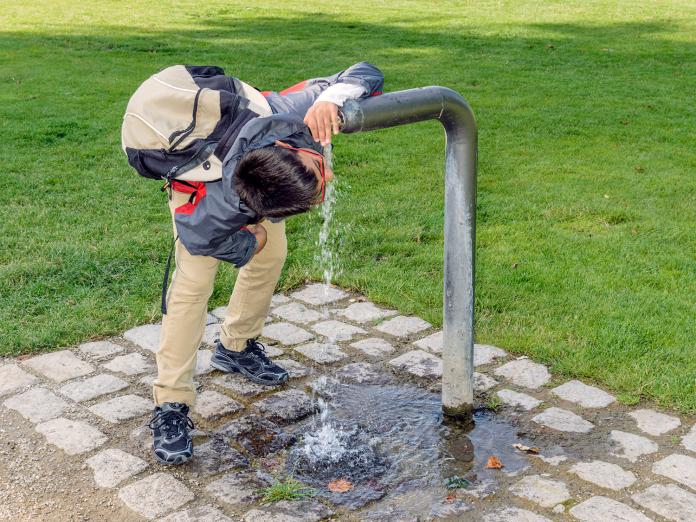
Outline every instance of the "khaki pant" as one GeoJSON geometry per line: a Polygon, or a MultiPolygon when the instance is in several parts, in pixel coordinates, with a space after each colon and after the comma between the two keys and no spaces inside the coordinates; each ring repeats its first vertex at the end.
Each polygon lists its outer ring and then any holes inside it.
{"type": "MultiPolygon", "coordinates": [[[[196,365],[197,351],[203,336],[207,315],[208,301],[213,291],[215,278],[220,261],[212,257],[191,255],[178,239],[175,246],[175,257],[176,265],[168,291],[167,304],[167,314],[163,316],[159,348],[156,356],[158,376],[153,385],[154,400],[157,405],[166,402],[182,402],[192,406],[196,403],[193,376],[196,365]]],[[[240,270],[221,326],[220,339],[223,345],[230,350],[241,351],[245,346],[246,340],[260,335],[269,309],[272,296],[281,272],[287,253],[287,243],[285,233],[285,222],[273,223],[264,219],[261,223],[267,231],[267,243],[262,251],[256,255],[240,270]]],[[[173,191],[169,205],[174,221],[174,209],[188,201],[189,194],[173,191]]]]}

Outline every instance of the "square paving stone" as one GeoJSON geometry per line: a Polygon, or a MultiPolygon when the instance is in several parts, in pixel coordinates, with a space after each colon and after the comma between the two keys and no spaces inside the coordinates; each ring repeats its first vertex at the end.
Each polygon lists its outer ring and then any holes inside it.
{"type": "Polygon", "coordinates": [[[127,375],[135,375],[148,372],[154,370],[155,368],[151,361],[139,353],[131,353],[125,355],[116,357],[108,363],[102,365],[102,367],[110,371],[127,375]]]}
{"type": "Polygon", "coordinates": [[[532,418],[533,421],[556,430],[566,432],[587,433],[593,429],[594,425],[581,417],[569,411],[554,407],[551,407],[532,418]]]}
{"type": "Polygon", "coordinates": [[[257,384],[240,375],[237,373],[227,373],[214,379],[213,383],[230,391],[234,394],[241,397],[252,397],[268,391],[272,391],[274,388],[268,386],[257,384]]]}
{"type": "Polygon", "coordinates": [[[506,378],[518,386],[534,389],[541,387],[549,381],[551,377],[547,369],[544,365],[533,362],[526,358],[522,358],[507,363],[493,370],[495,374],[506,378]]]}
{"type": "Polygon", "coordinates": [[[18,412],[26,419],[34,423],[36,423],[59,417],[68,406],[68,403],[47,389],[41,387],[37,387],[9,398],[3,402],[5,407],[12,409],[18,412]]]}
{"type": "Polygon", "coordinates": [[[691,522],[696,521],[696,496],[673,484],[664,485],[658,484],[652,485],[642,492],[634,494],[631,498],[638,504],[670,520],[678,522],[691,522]]]}
{"type": "Polygon", "coordinates": [[[278,293],[273,295],[271,301],[271,305],[273,306],[277,306],[290,302],[290,298],[287,296],[283,294],[278,293]]]}
{"type": "Polygon", "coordinates": [[[577,474],[582,479],[602,487],[616,491],[623,489],[630,486],[636,482],[637,478],[632,472],[623,470],[620,466],[597,460],[590,462],[580,462],[571,467],[569,472],[577,474]]]}
{"type": "Polygon", "coordinates": [[[148,519],[154,519],[180,507],[194,499],[194,494],[182,483],[167,473],[156,473],[120,489],[118,496],[129,509],[148,519]]]}
{"type": "Polygon", "coordinates": [[[515,507],[507,507],[495,511],[484,516],[482,520],[484,522],[553,522],[547,518],[527,510],[515,507]]]}
{"type": "Polygon", "coordinates": [[[406,371],[411,374],[420,377],[432,379],[442,377],[442,359],[422,350],[413,350],[389,361],[389,365],[401,370],[406,371]]]}
{"type": "Polygon", "coordinates": [[[333,515],[333,511],[323,504],[316,501],[309,500],[291,501],[283,500],[267,506],[263,506],[253,509],[246,513],[243,517],[243,522],[317,522],[333,515]]]}
{"type": "Polygon", "coordinates": [[[234,522],[232,518],[227,517],[222,511],[212,506],[199,506],[190,509],[174,513],[160,520],[160,522],[234,522]]]}
{"type": "Polygon", "coordinates": [[[396,315],[397,311],[380,309],[371,302],[357,302],[350,305],[345,309],[336,311],[336,313],[351,321],[359,323],[365,323],[396,315]]]}
{"type": "Polygon", "coordinates": [[[498,385],[498,382],[494,379],[484,374],[477,372],[473,372],[474,388],[475,392],[484,392],[498,385]]]}
{"type": "Polygon", "coordinates": [[[194,453],[194,458],[188,468],[190,472],[198,476],[208,476],[229,470],[246,468],[250,465],[248,459],[237,450],[232,447],[219,436],[215,436],[210,440],[203,444],[195,446],[194,453]]]}
{"type": "Polygon", "coordinates": [[[322,284],[312,284],[299,291],[292,293],[290,297],[314,305],[321,305],[336,302],[348,296],[347,293],[335,287],[322,284]]]}
{"type": "Polygon", "coordinates": [[[424,338],[418,340],[413,343],[416,346],[424,350],[428,350],[434,353],[441,354],[443,347],[443,338],[444,334],[443,331],[438,331],[424,338]]]}
{"type": "Polygon", "coordinates": [[[104,340],[100,341],[92,342],[82,344],[78,348],[80,352],[97,360],[105,359],[123,351],[124,347],[109,341],[104,340]]]}
{"type": "Polygon", "coordinates": [[[648,409],[640,409],[628,413],[637,423],[639,429],[654,436],[658,436],[668,432],[680,426],[681,422],[679,418],[664,414],[648,409]]]}
{"type": "Polygon", "coordinates": [[[81,360],[68,350],[57,351],[59,352],[48,353],[34,357],[23,362],[24,365],[52,380],[56,382],[62,382],[70,379],[87,375],[95,371],[94,366],[81,360]]]}
{"type": "Polygon", "coordinates": [[[202,339],[202,344],[210,346],[215,346],[219,340],[220,336],[221,324],[217,323],[213,323],[205,326],[205,327],[202,339]]]}
{"type": "Polygon", "coordinates": [[[682,438],[681,443],[685,448],[693,452],[696,452],[696,424],[694,424],[689,432],[682,438]]]}
{"type": "Polygon", "coordinates": [[[272,310],[272,314],[288,321],[305,324],[317,321],[323,317],[322,314],[317,311],[308,308],[300,303],[292,302],[278,307],[272,310]]]}
{"type": "Polygon", "coordinates": [[[507,356],[507,352],[500,348],[491,345],[479,344],[474,344],[474,366],[480,366],[492,363],[496,358],[503,358],[507,356]]]}
{"type": "Polygon", "coordinates": [[[505,404],[528,411],[540,405],[543,402],[529,395],[511,390],[507,389],[502,389],[497,392],[497,395],[501,400],[505,404]]]}
{"type": "Polygon", "coordinates": [[[566,486],[563,482],[553,480],[536,475],[525,477],[510,488],[510,492],[517,496],[525,498],[543,507],[550,508],[569,499],[570,495],[566,486]]]}
{"type": "Polygon", "coordinates": [[[94,405],[88,408],[90,411],[108,421],[114,423],[140,416],[152,411],[154,405],[151,400],[135,395],[123,395],[94,405]]]}
{"type": "Polygon", "coordinates": [[[305,356],[319,363],[333,363],[349,357],[336,345],[327,343],[318,343],[314,342],[293,348],[305,356]]]}
{"type": "Polygon", "coordinates": [[[157,352],[159,348],[159,342],[161,329],[161,325],[157,324],[148,324],[136,327],[127,331],[123,334],[124,338],[140,347],[153,353],[157,352]]]}
{"type": "Polygon", "coordinates": [[[278,341],[282,344],[288,346],[302,343],[311,339],[314,337],[312,334],[290,323],[281,322],[279,323],[274,323],[264,326],[262,334],[265,337],[278,341]]]}
{"type": "Polygon", "coordinates": [[[276,359],[275,362],[277,364],[281,367],[288,371],[289,378],[301,378],[306,376],[310,374],[310,369],[303,365],[298,362],[291,359],[276,359]]]}
{"type": "Polygon", "coordinates": [[[215,369],[210,365],[213,354],[212,350],[199,349],[197,353],[197,360],[194,375],[204,375],[210,373],[215,369]]]}
{"type": "Polygon", "coordinates": [[[578,404],[583,407],[588,408],[603,408],[615,402],[615,397],[598,388],[587,385],[577,380],[571,380],[551,390],[552,393],[564,400],[578,404]]]}
{"type": "Polygon", "coordinates": [[[373,364],[362,362],[346,364],[335,372],[335,376],[343,382],[358,383],[377,384],[384,383],[390,380],[389,374],[383,371],[377,366],[373,364]]]}
{"type": "Polygon", "coordinates": [[[311,327],[317,333],[326,337],[333,342],[338,341],[344,341],[351,340],[355,335],[366,334],[367,332],[362,328],[338,321],[332,320],[328,320],[317,323],[311,327]]]}
{"type": "Polygon", "coordinates": [[[659,475],[665,476],[696,490],[696,459],[687,455],[673,454],[655,463],[652,468],[652,472],[659,475]]]}
{"type": "Polygon", "coordinates": [[[15,364],[8,364],[6,365],[0,366],[0,397],[12,393],[32,384],[37,381],[37,378],[21,369],[15,364]]]}
{"type": "Polygon", "coordinates": [[[261,489],[272,485],[272,479],[264,473],[258,472],[239,472],[237,473],[230,473],[211,483],[205,488],[206,492],[220,501],[236,507],[242,504],[248,504],[258,501],[261,497],[261,489]]]}
{"type": "Polygon", "coordinates": [[[148,467],[148,463],[142,459],[116,448],[112,448],[101,451],[87,460],[86,463],[93,470],[95,483],[101,488],[112,488],[144,470],[148,467]]]}
{"type": "Polygon", "coordinates": [[[249,415],[230,422],[221,428],[218,434],[223,437],[235,442],[255,457],[263,457],[283,449],[296,442],[296,437],[286,432],[274,423],[263,417],[256,415],[249,415]]]}
{"type": "Polygon", "coordinates": [[[82,402],[127,388],[129,384],[125,381],[109,374],[101,374],[82,380],[71,382],[62,386],[58,391],[62,394],[77,402],[82,402]]]}
{"type": "Polygon", "coordinates": [[[255,403],[254,408],[267,418],[273,422],[281,424],[288,424],[299,420],[313,413],[318,408],[312,401],[309,395],[299,390],[289,389],[274,394],[255,403]]]}
{"type": "Polygon", "coordinates": [[[210,420],[218,418],[226,415],[230,415],[242,410],[244,406],[238,402],[220,393],[210,390],[206,390],[199,394],[196,400],[196,404],[194,408],[194,412],[201,417],[210,420]]]}
{"type": "Polygon", "coordinates": [[[658,451],[658,445],[651,440],[641,436],[626,432],[615,430],[611,430],[609,438],[612,447],[620,451],[613,452],[612,455],[627,459],[632,462],[636,462],[639,457],[658,451]]]}
{"type": "Polygon", "coordinates": [[[36,431],[44,435],[49,443],[55,445],[69,455],[74,455],[88,452],[104,444],[109,439],[95,427],[83,422],[71,420],[63,418],[57,418],[38,424],[35,428],[36,431]]]}
{"type": "Polygon", "coordinates": [[[650,519],[638,511],[624,504],[606,497],[599,496],[595,496],[571,508],[569,512],[571,515],[582,522],[652,522],[650,519]]]}
{"type": "MultiPolygon", "coordinates": [[[[227,307],[228,306],[220,306],[222,307],[218,307],[208,313],[217,319],[219,321],[223,321],[225,318],[227,307]]],[[[207,324],[211,324],[211,322],[207,322],[207,324]]]]}
{"type": "Polygon", "coordinates": [[[407,337],[412,334],[425,330],[431,327],[431,324],[418,317],[401,316],[397,316],[382,323],[374,328],[377,330],[397,337],[407,337]]]}
{"type": "Polygon", "coordinates": [[[370,338],[362,340],[350,344],[350,346],[359,350],[371,357],[380,358],[394,351],[395,349],[391,344],[384,340],[379,338],[370,338]]]}

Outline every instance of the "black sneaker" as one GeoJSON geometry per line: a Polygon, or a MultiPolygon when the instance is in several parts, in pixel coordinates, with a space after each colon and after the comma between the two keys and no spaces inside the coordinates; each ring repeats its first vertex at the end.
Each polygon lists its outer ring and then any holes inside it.
{"type": "Polygon", "coordinates": [[[188,416],[189,408],[185,403],[164,403],[154,408],[154,416],[149,425],[153,435],[153,452],[158,461],[166,465],[182,464],[191,458],[193,454],[193,445],[188,430],[194,428],[194,424],[188,416]]]}
{"type": "Polygon", "coordinates": [[[248,339],[245,350],[238,352],[228,350],[218,341],[211,363],[213,367],[225,372],[239,372],[253,382],[264,385],[277,385],[286,382],[289,377],[288,372],[269,359],[265,352],[265,346],[254,339],[248,339]]]}

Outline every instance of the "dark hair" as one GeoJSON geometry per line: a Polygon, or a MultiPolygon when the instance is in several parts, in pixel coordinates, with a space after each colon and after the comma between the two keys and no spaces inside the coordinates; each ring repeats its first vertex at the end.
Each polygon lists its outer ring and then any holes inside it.
{"type": "Polygon", "coordinates": [[[284,217],[305,212],[315,205],[318,197],[317,180],[315,173],[308,169],[295,152],[278,146],[269,146],[249,151],[241,157],[234,173],[233,188],[244,203],[257,214],[264,217],[284,217]]]}

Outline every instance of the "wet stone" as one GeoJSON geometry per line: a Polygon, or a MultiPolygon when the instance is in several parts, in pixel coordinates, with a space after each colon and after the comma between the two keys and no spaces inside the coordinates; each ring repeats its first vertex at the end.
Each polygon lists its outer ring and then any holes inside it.
{"type": "Polygon", "coordinates": [[[322,318],[322,314],[314,310],[308,308],[300,303],[292,302],[275,308],[272,312],[273,314],[285,320],[298,323],[310,323],[318,320],[322,318]]]}
{"type": "Polygon", "coordinates": [[[685,448],[693,452],[696,452],[696,423],[687,434],[682,438],[681,443],[685,448]]]}
{"type": "Polygon", "coordinates": [[[384,310],[379,308],[370,302],[358,302],[350,305],[345,309],[337,311],[337,314],[342,316],[351,321],[359,323],[366,323],[387,317],[389,317],[397,314],[397,312],[392,310],[384,310]]]}
{"type": "Polygon", "coordinates": [[[473,372],[474,390],[478,392],[484,392],[496,386],[498,383],[496,380],[484,374],[477,372],[473,372]]]}
{"type": "Polygon", "coordinates": [[[0,367],[0,397],[12,393],[32,384],[37,381],[36,377],[24,371],[14,364],[8,364],[0,367]]]}
{"type": "Polygon", "coordinates": [[[123,334],[124,338],[140,347],[153,353],[157,352],[159,348],[159,342],[161,327],[159,324],[148,324],[136,327],[127,331],[123,334]]]}
{"type": "Polygon", "coordinates": [[[98,360],[104,359],[121,352],[125,349],[121,346],[109,341],[97,341],[83,344],[79,346],[79,351],[86,355],[98,360]]]}
{"type": "Polygon", "coordinates": [[[296,442],[296,436],[287,433],[274,423],[263,417],[256,415],[250,415],[232,421],[222,427],[218,433],[220,437],[228,438],[241,446],[252,455],[256,457],[262,457],[286,448],[296,442]]]}
{"type": "Polygon", "coordinates": [[[313,413],[316,408],[311,399],[307,394],[299,390],[290,389],[278,392],[270,396],[255,403],[254,407],[263,415],[273,422],[281,424],[286,424],[294,422],[303,418],[313,413]]]}
{"type": "Polygon", "coordinates": [[[338,321],[331,320],[316,323],[312,328],[315,332],[328,338],[333,341],[346,341],[352,339],[354,335],[364,334],[368,333],[362,328],[338,321]]]}
{"type": "Polygon", "coordinates": [[[214,368],[211,365],[211,361],[213,354],[212,350],[199,349],[197,353],[197,360],[194,375],[204,375],[212,372],[214,368]]]}
{"type": "Polygon", "coordinates": [[[328,363],[333,363],[346,358],[347,356],[337,345],[325,343],[319,343],[313,342],[295,348],[295,350],[307,357],[321,364],[328,363]]]}
{"type": "Polygon", "coordinates": [[[664,517],[669,520],[679,522],[692,522],[696,520],[696,496],[673,484],[663,485],[657,484],[652,485],[642,492],[635,494],[631,497],[636,503],[664,517]]]}
{"type": "Polygon", "coordinates": [[[232,392],[234,394],[241,397],[252,397],[271,390],[271,387],[254,383],[246,378],[236,373],[227,373],[214,379],[213,383],[232,392]]]}
{"type": "Polygon", "coordinates": [[[206,492],[220,501],[235,506],[252,503],[260,499],[261,495],[260,490],[272,484],[272,478],[263,472],[243,472],[228,474],[217,480],[209,484],[206,488],[206,492]]]}
{"type": "Polygon", "coordinates": [[[323,504],[316,501],[309,500],[291,501],[284,500],[272,504],[268,506],[263,506],[253,509],[243,516],[243,522],[317,522],[326,518],[332,515],[333,511],[323,504]]]}
{"type": "Polygon", "coordinates": [[[437,354],[441,354],[443,345],[443,331],[439,331],[422,339],[415,341],[413,344],[419,348],[430,351],[437,354]]]}
{"type": "Polygon", "coordinates": [[[282,344],[288,346],[303,343],[315,337],[310,333],[290,323],[281,322],[267,325],[263,328],[263,336],[280,342],[282,344]]]}
{"type": "Polygon", "coordinates": [[[597,485],[601,487],[617,491],[630,486],[636,482],[637,478],[632,472],[623,470],[620,466],[597,460],[590,462],[580,462],[571,467],[569,471],[576,474],[582,479],[597,485]]]}
{"type": "Polygon", "coordinates": [[[483,522],[551,522],[551,520],[545,517],[524,509],[513,507],[507,507],[488,514],[483,517],[483,522]]]}
{"type": "Polygon", "coordinates": [[[183,483],[166,473],[156,473],[141,480],[121,488],[118,495],[128,508],[148,519],[153,519],[179,508],[194,499],[194,495],[183,483]]]}
{"type": "Polygon", "coordinates": [[[110,371],[127,375],[135,375],[144,373],[149,371],[154,370],[154,365],[144,356],[138,353],[131,353],[129,354],[115,357],[112,361],[101,366],[110,371]]]}
{"type": "Polygon", "coordinates": [[[250,465],[248,459],[238,451],[225,442],[222,437],[216,435],[211,438],[211,440],[203,444],[195,446],[194,454],[195,458],[191,462],[189,469],[192,473],[198,476],[208,476],[229,470],[246,468],[250,465]]]}
{"type": "Polygon", "coordinates": [[[233,414],[244,409],[243,405],[236,401],[220,393],[210,390],[206,390],[199,394],[196,400],[196,404],[193,411],[198,415],[208,420],[212,420],[223,416],[233,414]]]}
{"type": "Polygon", "coordinates": [[[410,316],[397,316],[382,323],[374,328],[377,330],[397,337],[407,337],[412,334],[420,332],[429,328],[433,325],[418,317],[410,316]]]}
{"type": "Polygon", "coordinates": [[[609,437],[610,443],[616,451],[611,454],[615,456],[625,458],[632,462],[636,462],[639,457],[658,451],[658,445],[650,439],[630,433],[616,430],[612,430],[609,437]]]}
{"type": "Polygon", "coordinates": [[[322,305],[338,301],[348,296],[346,292],[334,287],[322,284],[312,284],[299,291],[292,293],[291,297],[313,305],[322,305]]]}
{"type": "Polygon", "coordinates": [[[87,460],[86,464],[93,470],[95,483],[102,488],[113,488],[127,479],[139,473],[148,467],[147,462],[140,458],[129,454],[117,448],[112,448],[101,451],[87,460]]]}
{"type": "Polygon", "coordinates": [[[524,358],[509,362],[495,369],[494,373],[499,376],[505,377],[516,385],[532,389],[538,388],[547,383],[551,378],[546,366],[531,361],[528,359],[524,358]]]}
{"type": "Polygon", "coordinates": [[[342,367],[335,372],[335,376],[340,380],[344,382],[362,383],[375,384],[387,382],[389,376],[382,371],[376,366],[372,364],[361,362],[348,364],[342,367]]]}
{"type": "Polygon", "coordinates": [[[63,412],[68,407],[68,403],[45,388],[39,387],[28,390],[21,394],[11,397],[4,401],[4,406],[19,412],[26,419],[34,423],[42,422],[60,416],[63,412]]]}
{"type": "Polygon", "coordinates": [[[536,457],[550,465],[554,466],[558,466],[563,462],[567,460],[567,457],[563,455],[548,456],[540,455],[533,455],[536,457]]]}
{"type": "Polygon", "coordinates": [[[534,475],[525,477],[510,488],[510,492],[517,496],[525,498],[543,507],[550,508],[569,499],[570,495],[567,488],[564,483],[542,477],[538,475],[534,475]]]}
{"type": "Polygon", "coordinates": [[[540,405],[543,402],[529,395],[511,390],[507,389],[502,389],[497,392],[497,395],[501,400],[505,404],[528,411],[540,405]]]}
{"type": "Polygon", "coordinates": [[[489,364],[498,358],[502,358],[507,356],[507,352],[497,347],[491,345],[475,344],[474,347],[474,366],[479,366],[489,364]]]}
{"type": "Polygon", "coordinates": [[[551,390],[552,393],[564,400],[578,404],[583,407],[588,408],[603,408],[616,401],[615,397],[598,388],[587,385],[577,380],[572,380],[561,385],[551,390]]]}
{"type": "Polygon", "coordinates": [[[440,358],[421,350],[413,350],[402,355],[394,359],[390,360],[388,364],[400,370],[404,370],[413,375],[425,378],[438,378],[442,376],[442,361],[440,358]]]}
{"type": "Polygon", "coordinates": [[[118,391],[128,387],[128,382],[108,374],[100,374],[83,380],[69,383],[61,387],[58,391],[62,394],[77,402],[87,401],[95,398],[104,395],[118,391]]]}
{"type": "Polygon", "coordinates": [[[227,517],[222,511],[212,506],[199,506],[190,509],[174,513],[160,520],[159,522],[234,522],[232,518],[227,517]]]}
{"type": "Polygon", "coordinates": [[[289,378],[301,378],[307,376],[310,372],[309,368],[303,365],[298,362],[291,359],[278,359],[274,362],[281,367],[288,371],[289,378]]]}
{"type": "Polygon", "coordinates": [[[152,410],[154,406],[151,400],[135,395],[123,395],[94,405],[88,408],[91,412],[108,421],[114,423],[140,416],[152,410]]]}
{"type": "Polygon", "coordinates": [[[594,425],[581,417],[569,411],[555,407],[551,407],[532,418],[533,421],[556,430],[566,432],[587,433],[593,429],[594,425]]]}
{"type": "Polygon", "coordinates": [[[442,501],[431,507],[430,516],[435,519],[452,517],[470,510],[473,508],[461,499],[455,499],[452,501],[442,501]]]}
{"type": "Polygon", "coordinates": [[[651,522],[650,519],[638,511],[624,504],[606,497],[599,496],[595,496],[571,508],[569,512],[573,517],[583,522],[651,522]]]}
{"type": "Polygon", "coordinates": [[[658,436],[673,430],[681,425],[680,419],[675,417],[664,414],[648,409],[639,409],[627,414],[636,421],[639,429],[653,436],[658,436]]]}
{"type": "Polygon", "coordinates": [[[96,370],[92,365],[81,360],[68,350],[63,350],[56,352],[40,355],[24,361],[24,365],[35,371],[56,382],[60,382],[90,374],[96,370]]]}
{"type": "Polygon", "coordinates": [[[667,477],[696,490],[696,459],[687,455],[673,454],[655,463],[652,468],[653,473],[667,477]]]}
{"type": "Polygon", "coordinates": [[[350,346],[359,350],[371,357],[382,357],[394,351],[394,347],[389,343],[379,338],[370,338],[362,340],[350,344],[350,346]]]}
{"type": "Polygon", "coordinates": [[[86,423],[79,421],[70,420],[63,418],[56,418],[37,425],[35,429],[46,437],[47,442],[56,446],[69,455],[74,455],[88,452],[102,445],[108,440],[107,436],[102,433],[96,428],[86,423]]]}

